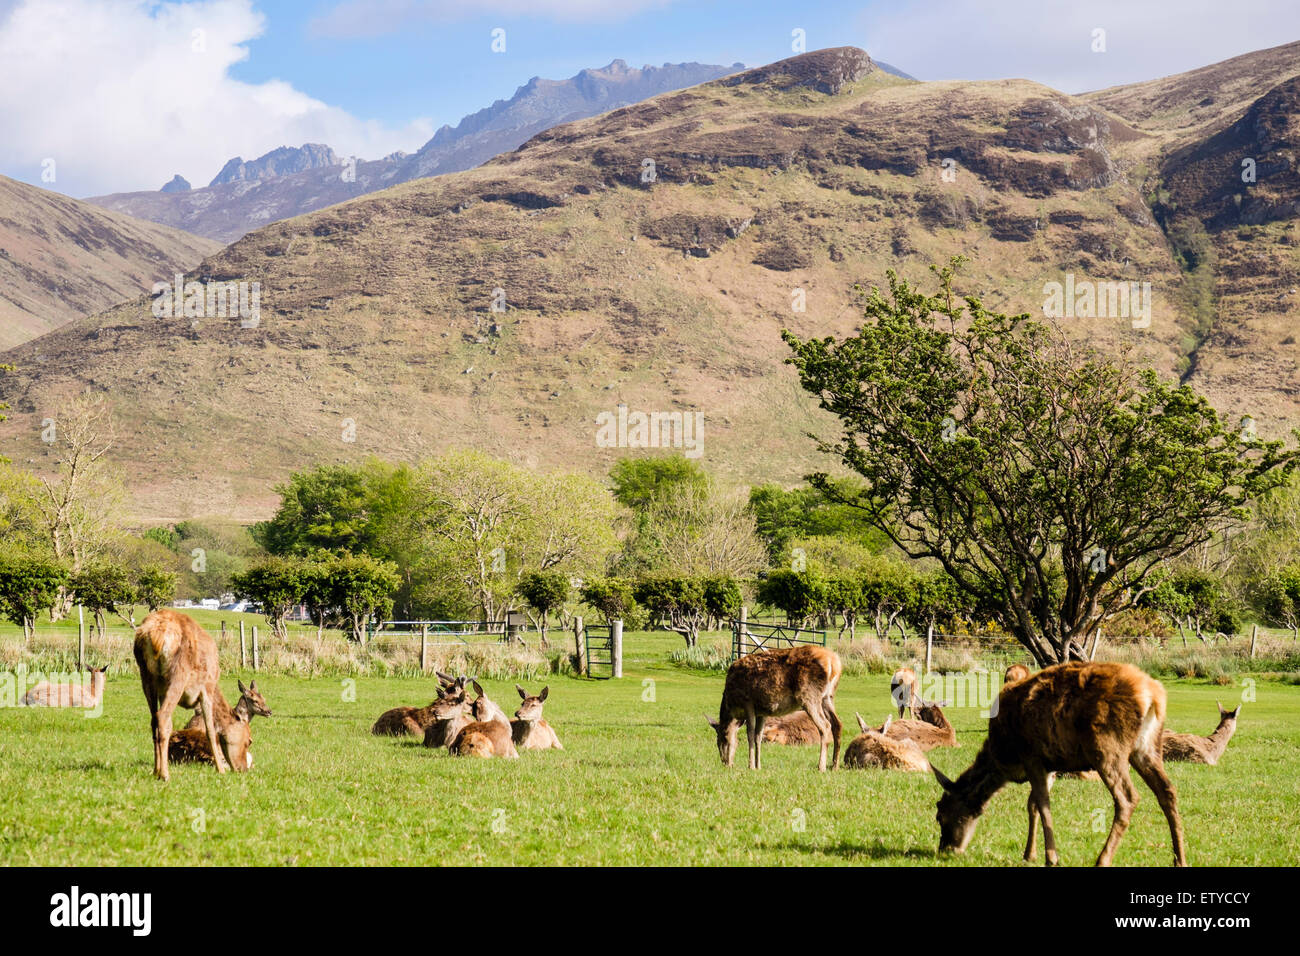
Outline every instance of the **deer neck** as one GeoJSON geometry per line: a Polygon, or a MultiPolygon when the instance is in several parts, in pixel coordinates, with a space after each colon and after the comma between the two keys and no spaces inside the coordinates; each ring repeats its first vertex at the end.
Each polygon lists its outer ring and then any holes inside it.
{"type": "MultiPolygon", "coordinates": [[[[225,698],[219,687],[214,687],[210,697],[212,703],[214,722],[218,730],[224,728],[236,719],[236,715],[225,698]]],[[[243,704],[242,697],[239,704],[243,704]]]]}
{"type": "Polygon", "coordinates": [[[1222,755],[1235,731],[1235,721],[1223,723],[1210,735],[1206,739],[1208,753],[1216,759],[1222,755]]]}
{"type": "Polygon", "coordinates": [[[1008,778],[998,767],[995,760],[987,754],[987,749],[982,749],[971,766],[956,779],[953,789],[966,805],[977,812],[981,812],[991,797],[1007,783],[1008,778]]]}
{"type": "Polygon", "coordinates": [[[250,724],[254,714],[252,706],[247,697],[241,696],[233,711],[234,717],[250,724]]]}

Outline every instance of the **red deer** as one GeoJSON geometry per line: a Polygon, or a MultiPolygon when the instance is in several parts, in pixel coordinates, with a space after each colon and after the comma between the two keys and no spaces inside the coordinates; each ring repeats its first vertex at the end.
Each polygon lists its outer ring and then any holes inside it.
{"type": "Polygon", "coordinates": [[[79,683],[55,684],[45,681],[39,683],[24,695],[22,705],[30,707],[81,707],[92,709],[98,707],[102,700],[106,679],[106,667],[88,669],[90,676],[88,684],[79,683]]]}
{"type": "Polygon", "coordinates": [[[549,687],[544,687],[538,696],[529,696],[520,685],[515,685],[522,702],[515,715],[515,719],[511,722],[512,739],[517,749],[531,750],[536,749],[563,749],[554,730],[542,716],[544,703],[548,695],[549,687]]]}
{"type": "Polygon", "coordinates": [[[431,718],[423,733],[423,746],[436,749],[448,746],[453,742],[463,727],[470,723],[472,719],[469,714],[470,704],[463,696],[455,697],[448,695],[437,700],[431,704],[431,718]]]}
{"type": "Polygon", "coordinates": [[[465,756],[518,758],[518,753],[512,740],[510,724],[493,719],[486,721],[477,721],[464,726],[448,748],[454,756],[465,756]]]}
{"type": "Polygon", "coordinates": [[[725,766],[733,766],[740,721],[745,720],[748,739],[750,769],[761,768],[761,739],[766,718],[785,715],[802,708],[818,728],[821,746],[818,770],[826,771],[827,745],[834,743],[833,769],[839,765],[841,724],[834,708],[834,696],[843,669],[838,655],[822,646],[803,645],[794,647],[761,651],[740,657],[728,668],[718,719],[705,718],[715,731],[720,758],[725,766]]]}
{"type": "Polygon", "coordinates": [[[917,681],[917,676],[914,670],[910,668],[901,668],[894,673],[891,678],[891,696],[898,709],[898,715],[901,719],[905,709],[910,710],[914,719],[920,702],[916,689],[917,681]]]}
{"type": "Polygon", "coordinates": [[[856,714],[862,734],[849,743],[844,753],[844,764],[846,768],[874,768],[926,772],[930,766],[920,747],[911,739],[894,739],[887,736],[893,716],[886,720],[882,731],[871,728],[861,714],[856,714]]]}
{"type": "Polygon", "coordinates": [[[443,701],[454,703],[465,700],[465,676],[455,679],[435,671],[440,684],[437,698],[424,708],[405,706],[390,709],[382,714],[372,727],[372,734],[380,736],[409,736],[423,737],[427,729],[435,719],[434,712],[443,701]]]}
{"type": "Polygon", "coordinates": [[[923,702],[918,697],[915,702],[919,719],[894,721],[876,731],[894,740],[909,739],[916,743],[923,752],[940,747],[953,747],[957,746],[955,729],[943,713],[938,703],[923,702]]]}
{"type": "Polygon", "coordinates": [[[150,710],[155,756],[155,776],[169,781],[168,754],[173,711],[179,706],[197,710],[202,719],[217,771],[223,774],[227,768],[218,743],[217,726],[229,723],[233,715],[218,686],[219,670],[217,649],[214,641],[194,619],[171,609],[160,609],[149,614],[137,630],[134,642],[134,655],[140,672],[143,691],[150,710]]]}
{"type": "Polygon", "coordinates": [[[1165,760],[1184,761],[1215,765],[1223,754],[1235,731],[1240,705],[1232,711],[1225,711],[1220,703],[1216,702],[1220,716],[1220,721],[1215,731],[1208,737],[1187,734],[1164,732],[1162,739],[1162,755],[1165,760]]]}
{"type": "Polygon", "coordinates": [[[821,733],[806,712],[801,711],[781,717],[771,718],[764,722],[763,741],[788,746],[819,744],[821,740],[821,733]]]}
{"type": "MultiPolygon", "coordinates": [[[[237,680],[237,686],[240,693],[240,698],[234,709],[235,715],[242,715],[245,720],[251,724],[252,717],[257,716],[271,717],[272,713],[264,698],[257,688],[257,682],[254,678],[248,688],[243,685],[242,680],[237,680]]],[[[185,726],[185,730],[199,729],[203,728],[203,721],[199,715],[195,714],[185,726]]]]}
{"type": "MultiPolygon", "coordinates": [[[[253,756],[251,750],[250,717],[236,709],[233,713],[233,719],[218,728],[218,739],[223,755],[235,771],[252,770],[253,756]]],[[[205,728],[200,727],[184,728],[171,734],[169,741],[169,760],[173,762],[195,762],[214,763],[213,753],[208,744],[205,728]]]]}
{"type": "Polygon", "coordinates": [[[996,712],[990,719],[988,737],[972,765],[953,782],[936,767],[934,773],[944,792],[937,805],[937,818],[941,831],[939,852],[963,852],[989,799],[1009,782],[1030,782],[1031,796],[1026,860],[1031,858],[1034,840],[1034,808],[1042,818],[1048,866],[1059,864],[1048,797],[1052,773],[1096,769],[1114,798],[1115,813],[1110,832],[1096,862],[1098,866],[1109,866],[1139,798],[1127,772],[1130,764],[1154,792],[1168,821],[1176,865],[1186,865],[1185,845],[1175,790],[1164,770],[1160,747],[1167,697],[1161,684],[1130,664],[1074,662],[1048,667],[1028,679],[1002,687],[996,712]]]}
{"type": "Polygon", "coordinates": [[[1012,664],[1006,670],[1004,678],[1004,684],[1014,683],[1027,678],[1031,676],[1032,672],[1029,667],[1023,664],[1012,664]]]}
{"type": "Polygon", "coordinates": [[[475,679],[471,685],[478,696],[474,702],[472,711],[474,720],[483,722],[492,721],[498,721],[505,724],[508,729],[511,723],[504,711],[498,704],[487,697],[486,693],[475,679]]]}

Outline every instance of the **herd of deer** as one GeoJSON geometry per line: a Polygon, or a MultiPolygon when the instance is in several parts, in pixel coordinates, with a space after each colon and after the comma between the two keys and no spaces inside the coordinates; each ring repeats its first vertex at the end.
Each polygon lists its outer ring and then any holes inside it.
{"type": "MultiPolygon", "coordinates": [[[[1115,810],[1110,832],[1096,865],[1109,866],[1139,797],[1128,773],[1131,765],[1156,796],[1169,824],[1176,866],[1187,863],[1176,792],[1163,767],[1164,759],[1216,764],[1234,732],[1240,707],[1227,712],[1219,705],[1220,725],[1208,738],[1165,731],[1166,694],[1162,685],[1135,667],[1116,663],[1071,662],[1046,668],[1035,674],[1019,663],[1008,668],[996,707],[991,709],[987,738],[971,766],[954,781],[930,764],[924,753],[934,748],[957,746],[955,730],[941,711],[944,704],[923,701],[917,693],[917,674],[907,667],[892,675],[891,692],[901,718],[910,709],[913,719],[889,719],[875,729],[858,713],[861,734],[845,750],[846,767],[932,771],[944,791],[937,805],[941,852],[963,853],[990,798],[1008,783],[1029,783],[1028,834],[1023,859],[1034,860],[1036,822],[1042,820],[1047,865],[1059,863],[1048,795],[1057,774],[1100,779],[1112,794],[1115,810]]],[[[833,705],[842,667],[837,654],[823,647],[805,645],[748,655],[733,662],[727,673],[718,720],[705,716],[715,731],[722,764],[732,766],[742,720],[747,732],[750,769],[761,768],[761,743],[820,744],[819,771],[827,768],[827,748],[833,745],[832,769],[839,765],[840,722],[833,705]]]]}
{"type": "MultiPolygon", "coordinates": [[[[1220,724],[1208,738],[1165,731],[1166,695],[1162,685],[1135,667],[1116,663],[1070,662],[1033,673],[1023,665],[1010,666],[988,724],[988,736],[971,766],[954,781],[930,764],[926,751],[957,745],[956,732],[941,710],[946,703],[924,701],[917,692],[916,672],[905,668],[892,675],[890,692],[899,711],[874,728],[858,713],[861,734],[845,749],[845,767],[932,772],[943,789],[936,818],[941,830],[940,851],[963,852],[989,799],[1008,783],[1030,783],[1025,860],[1034,859],[1036,823],[1041,819],[1048,866],[1059,863],[1048,796],[1057,774],[1099,778],[1112,794],[1115,810],[1110,832],[1096,863],[1109,866],[1139,797],[1127,771],[1131,765],[1155,795],[1168,821],[1176,865],[1186,865],[1186,855],[1176,792],[1163,767],[1164,759],[1217,764],[1234,732],[1239,711],[1219,708],[1220,724]]],[[[240,699],[233,709],[220,692],[216,642],[191,617],[165,608],[151,613],[137,630],[133,649],[150,712],[156,777],[169,780],[169,760],[208,762],[220,772],[251,770],[251,718],[272,715],[254,680],[247,687],[239,680],[240,699]],[[197,712],[181,731],[171,732],[172,714],[179,705],[197,712]]],[[[843,667],[837,655],[828,648],[807,645],[752,653],[735,661],[727,671],[718,720],[709,717],[723,765],[732,766],[742,720],[747,732],[750,769],[761,768],[761,743],[820,744],[819,770],[827,770],[827,748],[833,746],[831,769],[839,767],[841,724],[833,703],[843,667]]],[[[438,697],[426,707],[397,707],[382,714],[371,729],[376,736],[419,736],[426,748],[445,748],[455,756],[518,758],[518,750],[563,749],[554,730],[541,715],[549,687],[532,696],[516,684],[522,702],[512,721],[475,680],[438,673],[438,697]]],[[[23,698],[27,706],[96,706],[104,691],[104,668],[92,669],[90,686],[41,683],[23,698]]]]}

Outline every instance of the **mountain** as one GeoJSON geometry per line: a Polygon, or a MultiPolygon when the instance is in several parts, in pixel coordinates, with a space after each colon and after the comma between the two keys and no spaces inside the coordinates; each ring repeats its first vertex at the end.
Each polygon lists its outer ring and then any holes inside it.
{"type": "MultiPolygon", "coordinates": [[[[1287,90],[1224,111],[1205,129],[1149,90],[1112,91],[1117,102],[1153,104],[1121,116],[1092,95],[1077,98],[1025,80],[919,83],[890,75],[853,47],[801,55],[546,130],[516,149],[474,169],[409,182],[258,230],[210,257],[189,274],[195,282],[260,282],[263,312],[255,328],[231,320],[154,318],[147,296],[84,319],[2,356],[19,370],[0,377],[0,397],[14,408],[0,428],[0,453],[45,468],[50,453],[37,439],[40,408],[87,387],[109,391],[122,436],[116,455],[142,522],[218,512],[254,520],[275,508],[274,483],[311,464],[379,456],[413,461],[447,447],[472,446],[526,464],[604,474],[621,455],[657,452],[604,446],[597,417],[637,411],[703,415],[699,462],[723,481],[793,480],[826,462],[806,436],[832,427],[786,365],[782,327],[803,336],[851,333],[862,312],[855,285],[881,282],[888,268],[925,285],[930,264],[965,255],[958,286],[994,309],[1043,315],[1050,284],[1126,291],[1136,282],[1150,313],[1058,319],[1067,332],[1108,352],[1127,351],[1165,373],[1190,377],[1228,411],[1252,411],[1263,434],[1278,434],[1300,419],[1300,345],[1270,339],[1268,355],[1239,356],[1227,347],[1254,319],[1236,311],[1205,321],[1217,276],[1204,261],[1229,262],[1244,289],[1262,274],[1276,298],[1293,262],[1295,216],[1183,237],[1170,201],[1197,223],[1224,203],[1192,160],[1220,163],[1213,149],[1183,157],[1187,139],[1252,136],[1266,172],[1288,155],[1287,90]],[[1259,263],[1215,252],[1223,235],[1263,244],[1259,263]],[[1245,363],[1262,363],[1272,376],[1245,374],[1245,363]]],[[[1287,202],[1286,180],[1267,172],[1268,194],[1287,202]]],[[[1179,110],[1205,109],[1184,96],[1179,110]]]]}
{"type": "Polygon", "coordinates": [[[444,126],[416,154],[398,152],[379,160],[347,163],[327,146],[316,144],[279,148],[249,162],[237,157],[229,160],[208,187],[185,192],[177,191],[122,193],[88,199],[98,205],[228,243],[263,225],[319,209],[416,178],[469,169],[516,147],[545,129],[726,75],[740,68],[687,63],[632,69],[622,60],[615,60],[602,69],[586,69],[566,80],[550,80],[534,77],[508,100],[501,100],[461,120],[455,128],[444,126]]]}
{"type": "Polygon", "coordinates": [[[78,315],[97,312],[148,291],[154,283],[189,269],[221,246],[216,242],[105,210],[77,200],[0,176],[0,349],[13,347],[62,325],[78,315]]]}

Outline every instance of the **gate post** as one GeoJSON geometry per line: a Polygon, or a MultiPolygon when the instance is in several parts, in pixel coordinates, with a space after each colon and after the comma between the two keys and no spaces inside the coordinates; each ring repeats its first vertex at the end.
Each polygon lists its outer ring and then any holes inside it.
{"type": "Polygon", "coordinates": [[[923,674],[928,674],[931,669],[932,649],[934,628],[932,623],[927,626],[925,662],[923,674]]]}
{"type": "Polygon", "coordinates": [[[737,637],[737,657],[743,656],[751,652],[746,649],[746,642],[748,638],[747,621],[747,614],[748,610],[747,606],[742,605],[740,612],[738,621],[739,627],[737,637]]]}
{"type": "Polygon", "coordinates": [[[623,674],[623,619],[616,619],[611,624],[611,646],[612,676],[616,678],[622,678],[623,674]]]}
{"type": "Polygon", "coordinates": [[[574,618],[574,630],[576,646],[576,657],[577,670],[580,675],[586,675],[588,667],[586,658],[585,633],[583,617],[579,615],[574,618]]]}
{"type": "Polygon", "coordinates": [[[427,657],[428,657],[428,624],[421,624],[421,629],[420,633],[421,641],[420,660],[421,672],[426,673],[428,669],[427,657]]]}

